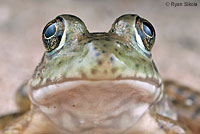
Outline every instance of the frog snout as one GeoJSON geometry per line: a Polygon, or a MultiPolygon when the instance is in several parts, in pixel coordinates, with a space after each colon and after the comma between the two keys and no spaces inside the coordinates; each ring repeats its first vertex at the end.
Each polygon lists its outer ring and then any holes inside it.
{"type": "Polygon", "coordinates": [[[121,75],[121,74],[126,68],[126,66],[124,62],[119,59],[119,55],[112,49],[109,49],[113,46],[111,46],[106,49],[106,46],[104,49],[101,43],[99,46],[96,46],[92,44],[89,45],[89,48],[85,49],[85,53],[83,53],[84,56],[82,61],[79,65],[80,68],[79,68],[84,75],[85,76],[89,78],[111,78],[109,77],[115,78],[121,75]]]}

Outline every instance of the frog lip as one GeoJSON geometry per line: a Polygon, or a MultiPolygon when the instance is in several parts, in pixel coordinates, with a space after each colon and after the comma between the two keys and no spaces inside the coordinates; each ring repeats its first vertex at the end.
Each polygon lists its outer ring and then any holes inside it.
{"type": "MultiPolygon", "coordinates": [[[[110,85],[110,88],[112,88],[112,85],[119,85],[119,88],[123,89],[125,84],[126,85],[127,85],[135,90],[136,88],[140,90],[142,89],[141,93],[142,92],[148,92],[149,95],[153,97],[153,101],[158,100],[158,98],[162,98],[159,96],[162,96],[162,88],[161,84],[157,84],[139,80],[135,80],[126,79],[122,80],[97,80],[99,81],[84,80],[68,81],[61,83],[54,84],[39,88],[36,90],[29,90],[30,99],[31,99],[33,103],[38,104],[44,104],[48,103],[48,99],[53,97],[58,94],[69,91],[72,89],[80,87],[84,85],[95,86],[96,84],[96,87],[100,86],[103,84],[110,85]]],[[[111,90],[114,92],[115,92],[115,90],[111,90]]]]}
{"type": "Polygon", "coordinates": [[[32,81],[33,80],[29,81],[29,85],[32,90],[38,90],[44,88],[42,87],[47,87],[51,85],[56,85],[61,84],[66,82],[79,81],[96,81],[94,82],[99,81],[116,81],[127,80],[140,81],[142,82],[151,84],[157,86],[155,87],[160,87],[162,85],[162,81],[160,77],[158,77],[158,79],[151,78],[145,77],[147,78],[133,77],[128,77],[122,78],[124,77],[110,78],[105,78],[101,79],[82,77],[84,78],[62,78],[61,80],[57,80],[53,81],[47,80],[45,84],[40,84],[33,86],[31,85],[32,81]]]}

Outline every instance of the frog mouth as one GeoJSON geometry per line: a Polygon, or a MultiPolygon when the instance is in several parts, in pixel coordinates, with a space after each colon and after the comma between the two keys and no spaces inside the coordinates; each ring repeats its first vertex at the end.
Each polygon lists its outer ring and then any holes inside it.
{"type": "MultiPolygon", "coordinates": [[[[162,93],[162,90],[161,85],[159,86],[155,84],[155,85],[151,83],[145,82],[138,80],[101,80],[97,81],[83,80],[79,80],[75,81],[67,81],[63,83],[60,83],[46,86],[36,90],[31,90],[30,97],[36,104],[47,104],[51,102],[56,100],[55,98],[59,99],[57,97],[62,95],[60,94],[66,94],[71,93],[73,97],[76,93],[72,93],[75,89],[78,95],[79,91],[83,93],[88,92],[88,94],[91,93],[95,96],[96,95],[98,96],[95,92],[102,94],[105,96],[109,97],[109,93],[106,92],[110,92],[120,96],[121,95],[116,93],[118,92],[122,92],[131,93],[136,95],[137,94],[138,99],[145,99],[142,101],[147,101],[152,102],[159,99],[162,93]]],[[[70,95],[65,96],[70,98],[70,95]]],[[[133,97],[137,97],[135,96],[133,95],[133,97]]]]}
{"type": "Polygon", "coordinates": [[[101,129],[105,130],[112,131],[122,132],[129,128],[139,120],[154,102],[158,101],[158,100],[162,95],[162,86],[158,87],[155,85],[137,80],[104,80],[98,81],[80,80],[78,81],[70,81],[58,84],[50,85],[36,90],[32,90],[29,95],[33,103],[34,104],[39,107],[42,112],[50,118],[57,126],[61,127],[67,131],[74,132],[78,133],[86,130],[95,129],[101,129]]]}

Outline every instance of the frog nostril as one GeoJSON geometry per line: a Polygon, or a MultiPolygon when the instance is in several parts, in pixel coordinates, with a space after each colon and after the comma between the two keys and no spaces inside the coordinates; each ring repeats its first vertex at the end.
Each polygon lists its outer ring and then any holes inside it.
{"type": "Polygon", "coordinates": [[[110,57],[110,61],[111,63],[114,62],[114,58],[112,57],[110,57]]]}

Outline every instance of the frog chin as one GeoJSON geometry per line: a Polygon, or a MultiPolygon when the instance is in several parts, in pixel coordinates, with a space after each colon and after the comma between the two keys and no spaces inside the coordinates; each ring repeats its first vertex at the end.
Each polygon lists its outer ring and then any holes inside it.
{"type": "Polygon", "coordinates": [[[161,87],[157,87],[149,83],[136,80],[104,80],[98,81],[81,80],[77,81],[70,81],[58,84],[50,85],[46,87],[41,88],[37,90],[31,90],[30,97],[33,103],[58,126],[62,129],[66,131],[79,133],[83,131],[87,131],[95,129],[110,132],[122,132],[126,130],[135,124],[149,108],[153,102],[157,101],[161,93],[161,87]]]}

